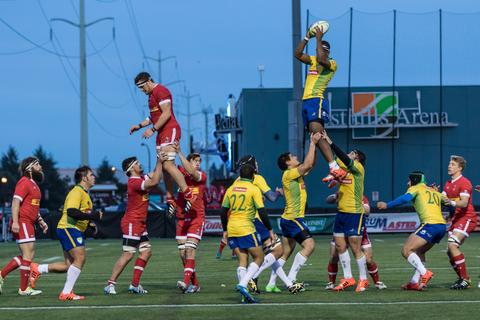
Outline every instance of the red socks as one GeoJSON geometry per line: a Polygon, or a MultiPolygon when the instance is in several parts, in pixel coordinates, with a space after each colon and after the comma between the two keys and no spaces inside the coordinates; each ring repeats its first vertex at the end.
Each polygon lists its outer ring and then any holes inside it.
{"type": "Polygon", "coordinates": [[[327,269],[328,270],[328,274],[329,282],[335,283],[338,270],[338,263],[329,263],[327,269]]]}
{"type": "Polygon", "coordinates": [[[32,261],[25,260],[23,259],[19,268],[20,268],[20,289],[23,291],[25,291],[29,285],[30,268],[31,262],[32,261]]]}
{"type": "Polygon", "coordinates": [[[367,266],[368,272],[372,278],[374,283],[376,283],[379,281],[378,268],[378,267],[375,262],[371,262],[373,263],[367,263],[367,266]]]}
{"type": "Polygon", "coordinates": [[[460,278],[465,279],[469,279],[465,262],[465,258],[463,253],[459,255],[452,258],[456,266],[456,268],[455,269],[460,278]]]}
{"type": "Polygon", "coordinates": [[[18,257],[13,257],[8,263],[1,271],[1,276],[5,279],[8,274],[13,271],[17,269],[21,265],[23,260],[22,256],[16,256],[18,257]]]}
{"type": "Polygon", "coordinates": [[[139,283],[140,283],[140,279],[143,273],[145,267],[147,263],[148,262],[140,258],[137,258],[135,262],[134,271],[133,275],[132,284],[133,286],[138,287],[139,283]]]}
{"type": "Polygon", "coordinates": [[[183,282],[188,286],[190,284],[192,276],[195,270],[195,260],[193,259],[187,259],[185,260],[184,273],[184,278],[183,282]]]}

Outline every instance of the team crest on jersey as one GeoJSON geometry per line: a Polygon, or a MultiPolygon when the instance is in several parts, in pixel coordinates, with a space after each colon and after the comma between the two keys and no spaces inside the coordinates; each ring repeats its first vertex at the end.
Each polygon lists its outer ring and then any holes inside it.
{"type": "Polygon", "coordinates": [[[31,204],[37,206],[41,205],[40,204],[40,200],[38,199],[32,199],[31,204]]]}
{"type": "Polygon", "coordinates": [[[77,237],[77,242],[80,244],[82,244],[83,240],[83,238],[81,237],[77,237]]]}

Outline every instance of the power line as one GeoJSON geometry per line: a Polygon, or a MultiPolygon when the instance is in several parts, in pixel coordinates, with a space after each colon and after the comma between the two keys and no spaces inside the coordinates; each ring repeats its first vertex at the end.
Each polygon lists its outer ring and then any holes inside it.
{"type": "Polygon", "coordinates": [[[125,4],[127,8],[127,11],[129,18],[131,24],[136,38],[142,52],[142,54],[143,58],[147,65],[148,70],[150,71],[152,70],[149,62],[148,59],[144,59],[147,55],[142,42],[141,37],[136,19],[134,10],[130,0],[125,0],[125,4]]]}
{"type": "MultiPolygon", "coordinates": [[[[8,52],[0,52],[0,55],[6,55],[4,56],[11,55],[16,55],[21,54],[32,51],[39,48],[37,46],[33,46],[33,47],[26,49],[18,51],[8,52]]],[[[51,41],[49,40],[39,45],[44,46],[46,44],[47,44],[51,41]]]]}

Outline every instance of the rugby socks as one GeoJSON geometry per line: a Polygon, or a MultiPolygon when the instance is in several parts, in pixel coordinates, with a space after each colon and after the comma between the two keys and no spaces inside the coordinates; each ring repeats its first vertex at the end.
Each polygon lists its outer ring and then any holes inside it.
{"type": "Polygon", "coordinates": [[[450,257],[449,260],[450,263],[452,267],[456,273],[459,278],[461,278],[460,273],[458,269],[454,259],[450,257]]]}
{"type": "Polygon", "coordinates": [[[22,261],[23,259],[21,255],[20,256],[14,257],[7,263],[3,269],[1,269],[1,276],[5,279],[9,273],[17,269],[22,263],[22,261]]]}
{"type": "Polygon", "coordinates": [[[67,278],[64,287],[62,291],[63,294],[67,294],[71,293],[76,282],[82,270],[73,265],[70,265],[70,266],[67,272],[67,278]]]}
{"type": "Polygon", "coordinates": [[[191,277],[191,281],[194,286],[199,286],[199,283],[196,270],[193,271],[195,272],[193,272],[191,277]]]}
{"type": "Polygon", "coordinates": [[[187,286],[190,284],[192,276],[194,272],[195,264],[195,260],[193,259],[186,259],[186,261],[184,269],[184,277],[183,281],[187,286]]]}
{"type": "Polygon", "coordinates": [[[263,271],[273,265],[276,261],[276,260],[273,254],[271,252],[264,257],[264,260],[261,266],[253,277],[253,279],[254,279],[258,278],[263,271]]]}
{"type": "Polygon", "coordinates": [[[298,273],[303,265],[306,263],[307,259],[307,258],[303,256],[300,252],[298,252],[295,257],[291,268],[289,272],[288,277],[290,280],[295,281],[298,273]]]}
{"type": "Polygon", "coordinates": [[[469,280],[469,278],[466,267],[464,254],[463,253],[454,257],[453,258],[454,262],[456,266],[455,270],[456,270],[460,278],[469,280]]]}
{"type": "Polygon", "coordinates": [[[331,170],[335,170],[339,169],[339,167],[338,163],[334,160],[334,161],[329,162],[329,167],[331,170]]]}
{"type": "MultiPolygon", "coordinates": [[[[293,283],[288,277],[283,269],[282,264],[280,264],[279,259],[272,264],[272,273],[274,273],[284,282],[287,287],[289,287],[294,284],[293,283]]],[[[285,263],[285,262],[282,258],[283,264],[285,263]]],[[[275,282],[272,284],[275,285],[275,282]]]]}
{"type": "Polygon", "coordinates": [[[380,282],[379,281],[378,267],[377,264],[374,262],[370,262],[372,263],[367,263],[367,266],[368,272],[370,275],[374,283],[380,282]]]}
{"type": "Polygon", "coordinates": [[[419,257],[416,253],[411,253],[408,257],[407,259],[410,264],[421,274],[419,275],[423,275],[426,273],[426,269],[424,265],[419,257]]]}
{"type": "MultiPolygon", "coordinates": [[[[132,279],[132,283],[131,283],[134,287],[138,287],[139,283],[140,283],[140,279],[143,273],[145,267],[147,263],[148,262],[140,258],[137,258],[135,262],[134,269],[133,277],[132,279]]],[[[192,271],[193,273],[193,268],[192,271]]]]}
{"type": "Polygon", "coordinates": [[[218,251],[221,255],[223,251],[227,244],[226,241],[225,243],[223,237],[220,242],[219,248],[218,251]]]}
{"type": "Polygon", "coordinates": [[[247,287],[248,281],[252,279],[254,274],[258,271],[259,267],[255,262],[251,262],[248,267],[246,274],[242,278],[240,281],[239,285],[243,287],[247,287]]]}
{"type": "Polygon", "coordinates": [[[351,263],[350,256],[348,251],[347,249],[344,253],[340,254],[339,255],[339,260],[341,264],[343,270],[344,278],[348,279],[352,278],[351,263]]]}
{"type": "Polygon", "coordinates": [[[367,280],[367,273],[366,258],[364,254],[361,258],[356,260],[357,262],[358,267],[359,271],[359,279],[362,280],[367,280]]]}
{"type": "Polygon", "coordinates": [[[329,263],[327,268],[328,274],[329,282],[335,283],[336,282],[336,278],[338,271],[338,263],[329,263]]]}
{"type": "MultiPolygon", "coordinates": [[[[272,270],[268,285],[271,286],[275,286],[276,284],[277,273],[273,270],[272,270]]],[[[283,258],[279,258],[277,261],[278,265],[283,268],[283,267],[286,262],[283,258]]]]}
{"type": "Polygon", "coordinates": [[[241,283],[239,282],[243,279],[247,272],[247,269],[244,267],[238,267],[237,270],[237,274],[238,282],[241,283]]]}
{"type": "Polygon", "coordinates": [[[25,291],[29,285],[30,267],[31,263],[32,262],[24,259],[23,259],[19,268],[20,270],[20,289],[23,291],[25,291]]]}
{"type": "Polygon", "coordinates": [[[39,265],[38,266],[38,270],[40,274],[47,274],[48,272],[48,264],[41,264],[39,265]]]}

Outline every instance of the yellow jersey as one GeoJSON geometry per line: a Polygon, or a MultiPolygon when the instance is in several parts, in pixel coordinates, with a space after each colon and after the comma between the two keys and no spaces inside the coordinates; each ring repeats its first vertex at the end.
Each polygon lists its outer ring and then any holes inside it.
{"type": "MultiPolygon", "coordinates": [[[[266,193],[271,190],[264,177],[258,174],[255,174],[254,176],[253,185],[259,188],[261,192],[262,195],[266,193]]],[[[260,219],[259,215],[258,214],[258,209],[255,216],[256,219],[260,219]]],[[[236,181],[240,181],[240,177],[239,176],[236,180],[236,181]]]]}
{"type": "Polygon", "coordinates": [[[67,195],[64,205],[62,216],[56,228],[64,229],[69,228],[75,228],[82,232],[84,232],[89,224],[89,220],[77,220],[67,215],[67,209],[71,208],[75,208],[85,213],[90,213],[93,208],[92,201],[89,195],[85,189],[81,185],[76,185],[67,195]]]}
{"type": "Polygon", "coordinates": [[[442,202],[442,197],[441,193],[429,187],[424,183],[419,183],[419,184],[409,187],[406,193],[410,193],[413,197],[413,204],[415,209],[419,216],[420,222],[423,224],[447,224],[442,214],[441,208],[442,202]]]}
{"type": "Polygon", "coordinates": [[[338,211],[343,213],[362,214],[364,213],[363,201],[364,187],[364,181],[365,171],[363,165],[357,161],[353,161],[350,166],[347,167],[338,157],[336,160],[340,167],[345,170],[347,174],[340,184],[338,192],[338,202],[337,207],[338,211]]]}
{"type": "Polygon", "coordinates": [[[282,218],[289,220],[292,220],[298,218],[303,218],[305,214],[305,209],[306,205],[307,197],[306,187],[304,181],[303,176],[299,174],[298,168],[292,168],[284,171],[282,178],[282,187],[283,187],[286,205],[282,218]]]}
{"type": "Polygon", "coordinates": [[[330,81],[333,77],[337,69],[337,65],[335,59],[329,58],[330,63],[331,67],[328,69],[324,67],[317,62],[316,56],[310,56],[311,61],[305,82],[304,94],[302,99],[304,100],[314,98],[324,98],[323,94],[330,81]]]}
{"type": "Polygon", "coordinates": [[[229,237],[240,237],[255,233],[256,229],[254,225],[254,221],[257,210],[263,208],[264,206],[262,195],[260,189],[253,184],[251,180],[243,179],[239,179],[231,186],[226,191],[222,205],[222,207],[231,209],[230,210],[227,227],[227,232],[229,237]]]}

